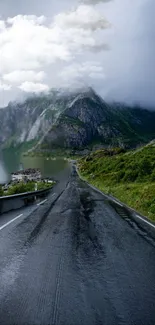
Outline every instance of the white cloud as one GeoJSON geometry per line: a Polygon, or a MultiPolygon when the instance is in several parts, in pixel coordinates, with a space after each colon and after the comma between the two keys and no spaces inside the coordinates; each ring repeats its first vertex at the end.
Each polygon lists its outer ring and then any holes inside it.
{"type": "Polygon", "coordinates": [[[27,81],[23,83],[19,86],[19,89],[25,92],[29,92],[27,93],[32,92],[37,93],[47,91],[49,90],[49,86],[45,84],[39,83],[27,82],[27,81]]]}
{"type": "Polygon", "coordinates": [[[120,100],[132,101],[137,100],[140,102],[155,103],[155,94],[154,90],[155,82],[155,71],[154,56],[155,50],[154,39],[155,24],[154,20],[155,4],[155,0],[117,0],[113,1],[97,0],[59,0],[55,1],[47,0],[44,2],[40,0],[29,0],[25,1],[15,0],[2,0],[0,3],[0,12],[5,14],[3,17],[9,17],[5,21],[0,18],[0,76],[1,84],[0,89],[10,89],[11,85],[13,86],[11,91],[6,93],[6,102],[13,99],[19,94],[18,88],[22,83],[27,82],[39,83],[55,87],[60,87],[69,82],[69,75],[71,80],[70,85],[77,80],[82,83],[89,82],[103,95],[108,94],[110,100],[120,100]],[[43,80],[31,80],[29,75],[19,84],[12,82],[5,82],[4,76],[15,72],[16,71],[33,71],[37,73],[44,70],[47,74],[43,80]],[[81,71],[82,62],[86,61],[91,62],[97,61],[100,66],[105,68],[103,72],[81,71]],[[104,16],[107,17],[111,24],[111,29],[105,31],[104,16]],[[15,16],[23,11],[28,15],[21,15],[15,16]],[[106,80],[100,79],[104,74],[105,71],[106,80]],[[69,8],[71,3],[72,10],[68,11],[63,11],[69,8]],[[29,16],[28,14],[32,12],[37,14],[29,16]],[[108,45],[111,50],[102,52],[101,51],[108,49],[108,45]],[[40,14],[47,16],[47,20],[44,16],[39,17],[40,14]],[[56,12],[61,14],[57,16],[56,12]],[[62,70],[62,76],[59,75],[62,70]]]}
{"type": "Polygon", "coordinates": [[[79,2],[81,2],[85,4],[90,4],[95,5],[101,3],[101,2],[104,3],[111,1],[112,0],[79,0],[79,2]]]}
{"type": "Polygon", "coordinates": [[[75,77],[72,79],[93,78],[102,78],[98,70],[97,73],[84,65],[75,66],[71,62],[80,62],[84,53],[91,54],[105,50],[107,47],[102,37],[99,36],[101,31],[109,27],[109,23],[105,19],[102,11],[98,11],[96,6],[88,4],[81,3],[69,11],[60,13],[52,17],[51,21],[44,16],[28,15],[18,15],[14,17],[9,17],[5,20],[0,20],[0,79],[2,80],[0,89],[9,89],[13,86],[13,92],[19,92],[19,89],[26,92],[35,92],[47,90],[51,86],[60,86],[59,79],[60,65],[63,72],[61,78],[62,82],[67,79],[66,73],[71,74],[71,70],[74,66],[74,71],[75,77]],[[63,69],[67,63],[71,68],[63,69]]]}
{"type": "Polygon", "coordinates": [[[42,81],[45,77],[45,73],[42,71],[38,72],[34,71],[17,70],[7,74],[4,74],[3,78],[4,80],[14,84],[20,84],[26,81],[38,81],[36,82],[42,81]]]}
{"type": "Polygon", "coordinates": [[[100,66],[97,62],[93,62],[89,61],[91,62],[87,62],[80,64],[76,63],[66,67],[60,74],[60,78],[69,85],[77,85],[77,86],[84,83],[88,83],[88,85],[90,81],[91,83],[91,79],[105,79],[105,76],[104,71],[102,66],[100,66]]]}
{"type": "Polygon", "coordinates": [[[33,21],[33,16],[21,16],[21,15],[8,20],[6,26],[4,30],[0,30],[0,45],[1,49],[0,54],[0,63],[1,61],[0,70],[0,74],[9,73],[15,70],[28,70],[37,69],[53,63],[57,60],[61,60],[65,61],[70,58],[70,53],[69,49],[65,46],[61,44],[60,39],[57,42],[54,29],[40,23],[44,19],[36,16],[33,21]]]}
{"type": "Polygon", "coordinates": [[[54,24],[62,28],[62,29],[71,28],[79,28],[91,30],[104,29],[109,27],[109,23],[108,23],[100,12],[96,10],[93,6],[87,5],[79,5],[76,10],[71,11],[64,13],[62,13],[57,15],[54,20],[54,24]]]}
{"type": "Polygon", "coordinates": [[[0,91],[4,90],[7,91],[8,91],[12,88],[11,85],[3,83],[4,82],[0,81],[0,91]]]}
{"type": "Polygon", "coordinates": [[[100,13],[92,6],[84,5],[80,5],[73,11],[59,14],[54,17],[53,22],[49,25],[45,24],[46,20],[44,16],[39,17],[32,15],[29,16],[25,15],[19,15],[13,18],[9,18],[5,21],[0,20],[0,49],[1,47],[0,56],[0,75],[7,75],[15,71],[34,70],[43,68],[54,63],[59,60],[64,62],[72,60],[75,55],[75,49],[78,53],[86,49],[86,47],[90,50],[97,47],[101,49],[100,44],[92,30],[103,29],[108,27],[108,24],[101,13],[100,13]]]}
{"type": "Polygon", "coordinates": [[[10,18],[10,17],[7,19],[7,23],[11,25],[15,25],[14,24],[19,22],[20,24],[22,20],[23,22],[28,20],[29,21],[33,24],[37,24],[39,25],[43,24],[46,20],[46,17],[44,16],[40,16],[38,17],[34,15],[17,15],[17,16],[10,18]]]}
{"type": "Polygon", "coordinates": [[[0,21],[0,31],[3,31],[5,28],[5,22],[1,20],[0,21]]]}

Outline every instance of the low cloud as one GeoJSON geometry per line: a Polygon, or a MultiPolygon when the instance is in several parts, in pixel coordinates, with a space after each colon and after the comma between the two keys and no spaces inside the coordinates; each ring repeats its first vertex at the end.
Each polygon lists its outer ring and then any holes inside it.
{"type": "Polygon", "coordinates": [[[3,91],[8,91],[13,87],[11,85],[4,83],[0,80],[0,91],[3,90],[1,91],[5,90],[3,91]]]}
{"type": "Polygon", "coordinates": [[[41,81],[46,77],[45,72],[41,71],[40,72],[32,71],[19,70],[6,74],[4,74],[3,79],[8,82],[14,84],[18,84],[22,83],[26,80],[32,82],[37,82],[41,81]]]}
{"type": "Polygon", "coordinates": [[[36,83],[25,81],[27,82],[22,83],[19,87],[19,89],[20,89],[25,92],[29,93],[32,92],[37,93],[41,92],[45,92],[49,90],[49,86],[45,84],[40,83],[36,83]]]}
{"type": "Polygon", "coordinates": [[[92,61],[83,63],[79,64],[77,63],[71,64],[72,65],[66,67],[59,75],[61,79],[67,86],[71,86],[71,85],[79,87],[81,85],[86,84],[88,85],[92,83],[92,80],[102,79],[102,81],[105,77],[103,69],[102,65],[101,67],[97,62],[90,62],[92,61]]]}

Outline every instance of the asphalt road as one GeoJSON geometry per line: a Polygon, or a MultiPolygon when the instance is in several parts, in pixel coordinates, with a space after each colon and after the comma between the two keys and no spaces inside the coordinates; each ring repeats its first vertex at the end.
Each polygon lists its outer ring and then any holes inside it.
{"type": "Polygon", "coordinates": [[[39,209],[40,205],[44,204],[44,200],[46,199],[38,199],[37,201],[32,204],[29,205],[16,210],[10,211],[1,215],[0,216],[0,231],[4,228],[8,226],[8,224],[14,223],[13,226],[15,226],[15,222],[16,220],[16,224],[20,222],[21,222],[21,218],[23,219],[24,219],[29,216],[37,209],[39,209]],[[17,219],[19,219],[20,217],[20,220],[17,219]]]}
{"type": "Polygon", "coordinates": [[[0,325],[86,325],[155,325],[155,242],[137,226],[135,227],[124,219],[122,214],[104,198],[101,194],[96,192],[79,179],[76,173],[68,171],[61,178],[61,180],[55,187],[45,203],[29,213],[24,213],[22,217],[11,223],[0,231],[0,325]]]}

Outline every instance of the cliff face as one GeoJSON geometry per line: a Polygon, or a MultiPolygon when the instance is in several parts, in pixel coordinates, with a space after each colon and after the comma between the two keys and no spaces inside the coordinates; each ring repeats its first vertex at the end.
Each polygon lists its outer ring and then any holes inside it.
{"type": "Polygon", "coordinates": [[[57,120],[62,111],[65,109],[69,98],[73,99],[75,95],[71,93],[68,97],[66,94],[59,91],[52,91],[47,95],[42,94],[38,96],[32,95],[28,99],[21,103],[10,103],[6,108],[0,109],[0,119],[1,123],[0,134],[0,146],[8,146],[12,145],[15,146],[22,143],[27,142],[34,140],[36,141],[40,139],[51,127],[57,120]]]}
{"type": "Polygon", "coordinates": [[[50,150],[58,148],[81,149],[92,146],[96,143],[104,145],[136,146],[140,143],[144,143],[155,138],[155,112],[137,108],[133,108],[117,104],[109,105],[90,88],[82,90],[71,92],[57,91],[59,90],[51,91],[48,95],[32,96],[22,103],[14,103],[10,104],[5,108],[0,110],[0,119],[1,123],[0,136],[0,146],[16,146],[23,143],[33,141],[38,144],[35,147],[36,150],[50,150]]]}
{"type": "Polygon", "coordinates": [[[85,146],[90,144],[93,140],[99,137],[98,128],[101,124],[106,118],[108,111],[105,104],[101,102],[98,96],[90,89],[87,93],[78,94],[76,98],[68,104],[66,108],[61,114],[55,125],[51,129],[43,138],[41,144],[49,146],[50,148],[60,146],[58,147],[75,148],[81,148],[85,146]]]}
{"type": "Polygon", "coordinates": [[[150,111],[138,108],[133,108],[120,105],[109,105],[102,100],[92,89],[82,94],[79,94],[66,108],[59,117],[56,123],[51,129],[43,138],[37,148],[44,149],[49,149],[61,147],[77,149],[81,149],[87,146],[92,146],[96,143],[106,145],[111,145],[128,146],[130,147],[138,145],[140,143],[147,142],[155,137],[155,112],[150,111]]]}

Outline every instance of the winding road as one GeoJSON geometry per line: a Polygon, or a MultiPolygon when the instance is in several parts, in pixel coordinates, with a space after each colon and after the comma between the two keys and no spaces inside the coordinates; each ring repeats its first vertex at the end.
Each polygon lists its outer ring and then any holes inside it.
{"type": "Polygon", "coordinates": [[[15,219],[16,216],[20,215],[20,211],[14,211],[12,217],[7,215],[2,216],[0,226],[0,325],[141,325],[155,325],[155,241],[140,228],[124,218],[122,209],[117,209],[101,194],[96,192],[78,177],[75,170],[69,168],[62,176],[60,181],[42,205],[33,207],[23,211],[21,217],[15,219]],[[12,219],[16,220],[10,223],[12,219]]]}

